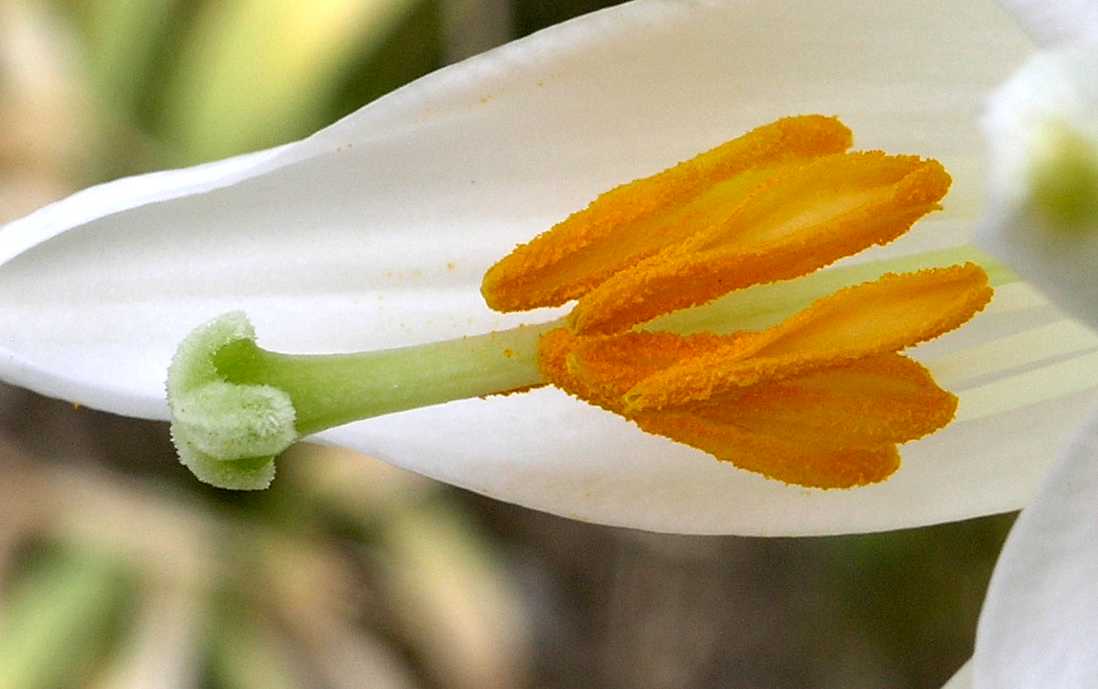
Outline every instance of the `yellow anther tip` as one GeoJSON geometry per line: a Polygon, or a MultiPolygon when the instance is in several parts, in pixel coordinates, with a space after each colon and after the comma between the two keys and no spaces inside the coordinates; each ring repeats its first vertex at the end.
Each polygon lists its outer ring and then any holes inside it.
{"type": "Polygon", "coordinates": [[[937,204],[948,192],[952,183],[952,179],[941,163],[935,160],[927,160],[914,170],[898,185],[895,196],[898,203],[906,205],[937,204]]]}
{"type": "Polygon", "coordinates": [[[657,174],[625,184],[601,195],[586,208],[577,212],[528,243],[519,246],[485,273],[481,290],[487,304],[495,310],[510,311],[559,305],[586,293],[614,274],[684,239],[707,225],[706,214],[720,213],[766,177],[768,167],[840,152],[851,146],[852,132],[835,117],[809,115],[779,119],[657,174]],[[714,205],[713,194],[721,201],[714,205]]]}

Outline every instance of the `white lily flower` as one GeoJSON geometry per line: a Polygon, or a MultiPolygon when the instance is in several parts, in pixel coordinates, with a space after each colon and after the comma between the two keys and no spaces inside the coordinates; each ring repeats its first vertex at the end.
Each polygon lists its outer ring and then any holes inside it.
{"type": "MultiPolygon", "coordinates": [[[[1037,55],[992,96],[986,124],[992,163],[991,210],[980,235],[981,245],[1000,256],[1092,328],[1098,325],[1098,280],[1093,269],[1098,261],[1098,93],[1092,77],[1098,64],[1098,13],[1092,4],[1065,3],[1039,12],[1036,5],[1021,7],[1034,35],[1051,40],[1071,38],[1069,45],[1037,55]]],[[[1035,500],[1022,512],[1008,539],[995,570],[980,619],[974,657],[948,684],[946,689],[1034,689],[1046,687],[1081,689],[1094,686],[1098,663],[1093,640],[1098,631],[1098,529],[1098,419],[1092,418],[1047,476],[1035,500]]]]}
{"type": "MultiPolygon", "coordinates": [[[[430,75],[300,142],[195,168],[140,176],[92,188],[0,229],[0,378],[42,393],[121,414],[165,420],[164,378],[173,350],[190,329],[227,310],[247,311],[264,346],[289,353],[373,350],[466,335],[556,316],[505,317],[487,310],[478,291],[480,276],[493,261],[614,185],[661,169],[759,124],[787,114],[821,112],[841,115],[857,134],[856,146],[930,155],[942,161],[955,179],[944,209],[891,246],[852,261],[883,261],[967,245],[983,195],[977,115],[980,97],[1021,61],[1031,44],[993,3],[903,2],[872,7],[850,0],[786,3],[641,0],[572,21],[430,75]]],[[[992,305],[966,328],[915,352],[942,385],[961,397],[957,420],[941,432],[903,447],[904,467],[887,482],[847,491],[804,490],[733,469],[691,448],[639,432],[626,422],[547,387],[523,395],[464,400],[358,422],[319,436],[435,478],[506,500],[580,519],[661,531],[785,535],[872,531],[940,522],[1017,508],[1028,500],[1048,466],[1048,443],[1082,422],[1081,402],[1093,392],[1098,338],[1058,313],[1024,283],[1001,286],[992,305]]]]}

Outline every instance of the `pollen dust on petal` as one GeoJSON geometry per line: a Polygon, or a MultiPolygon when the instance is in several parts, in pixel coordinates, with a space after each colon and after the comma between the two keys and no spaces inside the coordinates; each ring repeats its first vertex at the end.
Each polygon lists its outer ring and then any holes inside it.
{"type": "Polygon", "coordinates": [[[772,328],[738,339],[716,350],[684,360],[641,381],[625,395],[628,410],[635,412],[701,402],[764,380],[775,380],[861,358],[900,350],[938,336],[962,325],[987,305],[992,293],[986,274],[978,265],[970,264],[924,270],[905,274],[888,274],[875,281],[840,290],[772,328]]]}
{"type": "Polygon", "coordinates": [[[616,273],[582,298],[572,314],[572,327],[584,334],[618,332],[671,311],[704,303],[736,289],[800,276],[874,245],[888,243],[907,231],[917,219],[936,209],[951,184],[950,177],[938,162],[910,156],[888,156],[878,151],[824,156],[800,165],[786,167],[757,186],[723,221],[706,226],[686,240],[665,248],[628,269],[616,273]]]}
{"type": "Polygon", "coordinates": [[[530,242],[520,246],[486,272],[481,289],[487,304],[495,310],[510,311],[557,305],[583,295],[614,274],[720,221],[760,184],[813,158],[845,151],[852,143],[851,131],[835,118],[810,115],[780,119],[655,175],[625,184],[601,195],[586,208],[574,214],[530,242]]]}

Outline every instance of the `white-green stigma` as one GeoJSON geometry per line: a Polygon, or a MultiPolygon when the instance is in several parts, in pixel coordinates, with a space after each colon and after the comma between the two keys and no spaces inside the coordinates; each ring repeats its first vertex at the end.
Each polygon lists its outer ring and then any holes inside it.
{"type": "Polygon", "coordinates": [[[237,343],[254,343],[255,331],[243,312],[233,312],[210,322],[191,333],[180,345],[169,369],[167,386],[169,403],[172,415],[171,434],[182,462],[201,480],[219,487],[238,489],[264,489],[274,477],[274,456],[283,451],[298,438],[295,422],[296,413],[290,395],[270,385],[236,384],[227,381],[217,367],[215,357],[224,347],[237,343]]]}
{"type": "Polygon", "coordinates": [[[234,311],[198,327],[180,345],[169,369],[167,386],[173,440],[183,463],[201,480],[219,487],[244,490],[266,488],[274,477],[274,458],[301,437],[362,419],[455,400],[506,392],[544,384],[536,362],[538,337],[554,323],[403,348],[340,355],[291,355],[267,351],[257,346],[255,330],[244,314],[234,311]]]}

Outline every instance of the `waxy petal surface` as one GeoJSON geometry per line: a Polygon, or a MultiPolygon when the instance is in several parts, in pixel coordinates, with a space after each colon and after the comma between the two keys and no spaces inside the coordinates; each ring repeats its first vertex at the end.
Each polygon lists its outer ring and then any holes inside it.
{"type": "Polygon", "coordinates": [[[1053,46],[1082,38],[1098,38],[1098,5],[1089,0],[1002,0],[1002,4],[1011,11],[1029,34],[1042,46],[1053,46]]]}
{"type": "Polygon", "coordinates": [[[981,615],[972,667],[973,689],[1034,689],[1038,687],[1056,687],[1060,689],[1088,689],[1098,676],[1098,655],[1093,647],[1098,628],[1098,505],[1098,420],[1092,418],[1047,478],[1033,503],[1023,510],[1009,536],[995,570],[981,615]]]}
{"type": "MultiPolygon", "coordinates": [[[[940,160],[955,180],[943,211],[868,259],[938,249],[966,242],[983,198],[980,139],[976,122],[982,94],[1005,78],[1031,48],[1028,40],[991,1],[866,4],[855,0],[689,2],[633,2],[553,28],[420,80],[300,143],[214,165],[127,180],[95,188],[0,230],[0,378],[35,390],[119,413],[166,419],[162,384],[172,352],[189,330],[219,314],[240,308],[250,314],[263,347],[292,352],[347,351],[413,344],[542,319],[540,314],[506,317],[486,309],[478,290],[482,274],[501,256],[622,182],[650,175],[761,124],[792,113],[835,113],[857,133],[859,148],[914,152],[940,160]]],[[[515,396],[468,400],[369,420],[323,434],[323,438],[481,493],[580,519],[662,531],[786,535],[878,530],[931,523],[1016,508],[1030,497],[1051,456],[1050,440],[1077,426],[1093,385],[1093,339],[1052,355],[1043,347],[1009,348],[990,359],[977,352],[1063,320],[1028,288],[1011,286],[967,328],[918,351],[940,385],[959,394],[958,421],[939,433],[904,447],[904,467],[886,482],[852,491],[812,491],[783,485],[713,461],[697,450],[637,431],[633,424],[547,388],[515,396]],[[1034,387],[1032,377],[1048,377],[1056,384],[1034,387]]]]}

